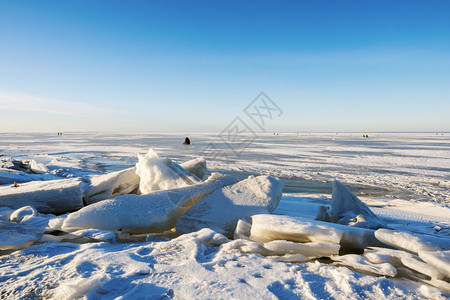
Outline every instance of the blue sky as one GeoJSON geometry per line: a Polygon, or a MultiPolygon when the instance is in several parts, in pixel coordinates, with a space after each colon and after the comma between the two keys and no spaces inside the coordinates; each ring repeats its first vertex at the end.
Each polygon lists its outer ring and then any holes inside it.
{"type": "Polygon", "coordinates": [[[281,1],[145,1],[2,1],[0,8],[0,131],[123,130],[166,131],[221,131],[237,116],[245,116],[243,109],[263,90],[284,111],[282,116],[267,123],[268,131],[450,131],[450,1],[281,1]]]}

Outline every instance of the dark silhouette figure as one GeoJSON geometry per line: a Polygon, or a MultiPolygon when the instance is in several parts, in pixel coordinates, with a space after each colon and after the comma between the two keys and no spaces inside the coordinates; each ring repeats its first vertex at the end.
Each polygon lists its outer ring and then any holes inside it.
{"type": "Polygon", "coordinates": [[[190,145],[190,139],[187,137],[186,137],[183,144],[186,145],[190,145]]]}

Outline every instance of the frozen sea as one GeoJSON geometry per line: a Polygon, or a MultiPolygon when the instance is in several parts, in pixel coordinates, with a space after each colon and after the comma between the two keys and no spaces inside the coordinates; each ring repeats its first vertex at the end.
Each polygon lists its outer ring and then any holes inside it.
{"type": "MultiPolygon", "coordinates": [[[[0,135],[0,157],[1,161],[16,160],[34,160],[46,166],[53,179],[79,177],[116,171],[134,166],[137,162],[137,155],[146,153],[151,147],[161,156],[167,157],[179,163],[201,156],[205,157],[209,171],[233,175],[239,179],[258,174],[280,177],[285,183],[282,198],[275,214],[314,219],[319,205],[329,204],[331,196],[331,182],[336,178],[347,186],[392,228],[450,239],[450,133],[369,133],[369,138],[363,138],[361,133],[261,133],[251,136],[231,137],[216,133],[190,133],[191,146],[182,145],[187,133],[147,133],[67,132],[60,136],[55,133],[4,133],[0,135]]],[[[211,239],[211,233],[201,232],[171,239],[167,237],[151,237],[138,242],[92,242],[88,243],[43,241],[25,249],[0,253],[0,299],[42,298],[67,299],[79,298],[92,299],[210,299],[214,298],[285,299],[373,299],[382,297],[389,299],[447,299],[448,293],[424,283],[409,280],[362,274],[352,269],[318,260],[301,263],[284,263],[256,254],[223,252],[217,244],[204,242],[211,239]]]]}

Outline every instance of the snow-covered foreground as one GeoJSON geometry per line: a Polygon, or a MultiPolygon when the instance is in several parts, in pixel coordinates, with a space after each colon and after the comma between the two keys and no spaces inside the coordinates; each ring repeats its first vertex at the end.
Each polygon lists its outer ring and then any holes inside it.
{"type": "MultiPolygon", "coordinates": [[[[33,208],[0,207],[0,283],[0,298],[11,299],[29,298],[146,299],[240,298],[259,299],[359,299],[363,298],[412,299],[444,299],[449,297],[450,259],[450,142],[448,135],[422,134],[371,134],[369,140],[358,134],[261,134],[237,156],[216,134],[193,134],[191,146],[182,146],[182,134],[143,134],[69,133],[62,136],[37,134],[3,134],[0,139],[0,185],[0,200],[16,203],[22,196],[6,196],[21,190],[33,191],[35,184],[42,192],[41,181],[68,179],[69,192],[75,213],[57,216],[42,210],[58,208],[55,214],[61,214],[60,205],[38,207],[37,201],[43,197],[33,192],[33,208]],[[162,157],[168,157],[179,163],[201,156],[211,142],[220,155],[209,152],[204,155],[210,173],[215,170],[242,180],[251,175],[272,175],[284,180],[283,196],[278,199],[279,182],[273,177],[251,177],[236,184],[227,176],[212,177],[206,182],[198,179],[199,161],[181,165],[191,173],[168,161],[157,168],[152,156],[140,157],[136,173],[137,154],[145,154],[151,147],[162,157]],[[330,203],[331,180],[338,178],[370,207],[376,219],[361,209],[353,215],[330,203]],[[141,217],[138,204],[133,204],[137,215],[130,221],[122,208],[117,211],[117,203],[138,203],[152,199],[146,207],[157,212],[158,222],[141,217]],[[321,208],[331,206],[328,212],[337,224],[314,221],[321,208]],[[240,223],[233,239],[229,227],[237,221],[236,217],[254,216],[240,223]],[[180,230],[171,230],[173,218],[179,218],[180,230]],[[247,207],[231,213],[242,198],[247,207]],[[146,228],[164,233],[142,234],[142,226],[146,228]],[[103,221],[109,214],[114,218],[115,226],[103,221]],[[361,228],[374,225],[390,228],[377,230],[361,228]],[[153,189],[171,189],[167,195],[153,189]],[[141,195],[134,195],[139,187],[144,190],[141,195]],[[133,223],[139,224],[132,228],[123,228],[133,223]],[[14,180],[20,187],[13,187],[14,180]]],[[[345,187],[334,184],[335,191],[344,188],[334,199],[345,198],[345,187]]],[[[61,191],[52,203],[65,197],[61,191]]]]}

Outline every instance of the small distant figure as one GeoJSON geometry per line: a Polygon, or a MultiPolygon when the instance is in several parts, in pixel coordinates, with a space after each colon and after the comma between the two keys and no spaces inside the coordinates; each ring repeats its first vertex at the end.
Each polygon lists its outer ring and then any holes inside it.
{"type": "Polygon", "coordinates": [[[14,180],[13,185],[15,188],[19,187],[19,184],[15,181],[14,180]]]}
{"type": "Polygon", "coordinates": [[[363,135],[363,138],[369,138],[369,136],[367,135],[363,135]]]}
{"type": "Polygon", "coordinates": [[[186,137],[183,144],[186,145],[190,145],[190,143],[191,143],[189,138],[187,137],[186,137]]]}

